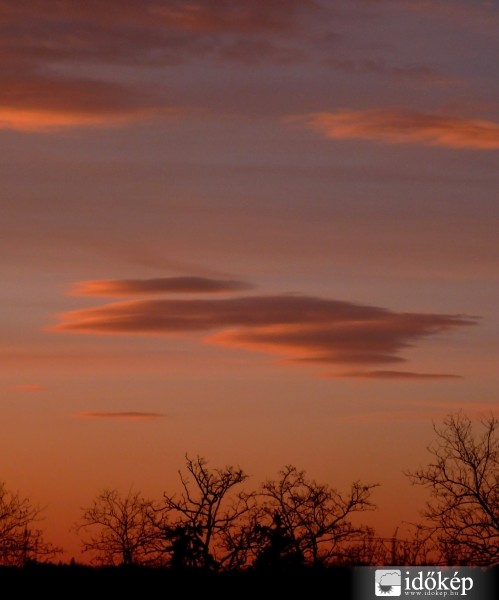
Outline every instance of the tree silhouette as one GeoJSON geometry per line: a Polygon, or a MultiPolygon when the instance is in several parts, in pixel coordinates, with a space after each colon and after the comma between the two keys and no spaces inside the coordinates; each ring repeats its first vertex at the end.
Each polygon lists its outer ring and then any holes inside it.
{"type": "Polygon", "coordinates": [[[444,420],[442,427],[433,426],[437,438],[428,448],[433,458],[427,466],[407,474],[414,484],[425,486],[432,492],[424,514],[431,524],[429,528],[439,545],[443,559],[448,564],[465,564],[490,565],[499,563],[499,442],[498,433],[499,421],[493,416],[480,421],[480,432],[475,432],[471,419],[459,413],[450,415],[444,420]]]}
{"type": "Polygon", "coordinates": [[[255,567],[270,570],[286,570],[302,566],[304,563],[304,556],[296,541],[290,534],[287,528],[283,525],[281,516],[277,510],[273,516],[271,526],[265,526],[259,525],[257,530],[260,534],[261,546],[256,556],[255,563],[255,567]]]}
{"type": "Polygon", "coordinates": [[[179,495],[164,494],[164,504],[156,520],[157,527],[163,532],[163,537],[166,542],[165,551],[170,553],[172,565],[178,567],[197,567],[214,570],[231,567],[238,564],[237,556],[241,549],[236,531],[240,530],[242,518],[249,510],[252,495],[240,491],[236,493],[233,489],[247,480],[247,475],[238,467],[228,466],[224,468],[210,469],[206,460],[200,457],[193,459],[186,456],[187,476],[179,471],[183,492],[179,495]]]}
{"type": "Polygon", "coordinates": [[[306,478],[305,472],[297,470],[295,466],[288,465],[279,474],[279,479],[265,482],[260,495],[263,501],[262,508],[270,523],[267,527],[268,537],[259,554],[258,560],[272,555],[274,563],[277,558],[276,552],[279,551],[282,560],[304,561],[315,566],[329,562],[333,559],[340,560],[348,554],[347,550],[348,544],[357,543],[367,536],[373,533],[365,527],[354,525],[351,520],[353,513],[375,509],[370,500],[372,491],[376,484],[364,485],[358,482],[353,483],[348,494],[343,494],[325,484],[321,484],[306,478]]]}
{"type": "Polygon", "coordinates": [[[174,569],[194,568],[204,564],[204,548],[200,534],[202,533],[200,528],[193,529],[189,524],[179,525],[163,529],[164,538],[170,542],[169,548],[170,556],[169,566],[174,569]]]}
{"type": "Polygon", "coordinates": [[[9,492],[4,483],[0,481],[0,564],[5,565],[23,566],[32,561],[39,561],[52,558],[62,550],[44,541],[42,531],[34,526],[41,518],[42,509],[38,506],[32,505],[29,499],[21,497],[18,493],[9,492]]]}
{"type": "Polygon", "coordinates": [[[82,540],[83,552],[94,552],[93,562],[108,565],[125,565],[154,563],[158,561],[158,533],[153,523],[154,503],[150,500],[144,499],[139,492],[129,491],[126,496],[122,496],[116,489],[105,489],[93,500],[91,506],[82,509],[83,513],[81,520],[77,525],[77,530],[87,536],[82,540]]]}

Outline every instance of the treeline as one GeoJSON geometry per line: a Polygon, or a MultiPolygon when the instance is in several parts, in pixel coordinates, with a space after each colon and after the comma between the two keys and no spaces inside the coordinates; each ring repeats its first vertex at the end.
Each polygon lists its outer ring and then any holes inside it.
{"type": "MultiPolygon", "coordinates": [[[[267,480],[254,489],[250,489],[248,477],[240,467],[212,468],[203,457],[186,457],[185,468],[180,471],[180,494],[164,493],[160,500],[147,499],[132,489],[125,495],[114,489],[102,490],[84,510],[76,527],[91,562],[102,565],[166,567],[173,571],[231,572],[248,570],[292,572],[304,567],[320,568],[334,566],[395,564],[404,565],[432,564],[497,565],[499,555],[499,459],[498,420],[491,416],[475,425],[465,415],[455,414],[446,418],[440,427],[435,427],[436,439],[430,448],[431,460],[426,467],[406,474],[412,482],[430,488],[424,524],[414,525],[407,539],[382,539],[371,528],[361,524],[362,513],[377,509],[372,498],[377,484],[356,481],[343,493],[328,484],[317,482],[292,465],[285,466],[274,479],[267,480]]],[[[53,560],[61,550],[45,542],[42,532],[35,526],[40,516],[40,508],[0,485],[0,564],[20,566],[30,562],[53,560]]]]}
{"type": "Polygon", "coordinates": [[[239,467],[210,468],[204,458],[186,459],[185,472],[180,472],[182,492],[178,495],[165,494],[160,502],[145,499],[133,491],[121,496],[116,490],[104,490],[83,513],[79,528],[83,538],[84,550],[90,552],[100,564],[132,564],[167,565],[173,568],[198,568],[210,570],[228,570],[241,569],[252,565],[258,568],[293,568],[306,564],[313,565],[355,561],[363,540],[368,540],[374,534],[370,529],[352,522],[353,514],[374,509],[370,496],[375,485],[353,484],[348,492],[343,494],[325,484],[320,484],[307,478],[305,473],[292,466],[285,467],[276,480],[266,481],[255,491],[246,491],[247,475],[239,467]]]}

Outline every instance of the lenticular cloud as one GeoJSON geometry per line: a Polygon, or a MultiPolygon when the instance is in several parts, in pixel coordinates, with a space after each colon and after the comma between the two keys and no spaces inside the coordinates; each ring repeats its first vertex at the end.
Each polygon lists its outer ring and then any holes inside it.
{"type": "Polygon", "coordinates": [[[397,312],[384,308],[340,300],[290,294],[198,297],[213,292],[228,292],[250,287],[241,281],[224,281],[190,277],[168,279],[83,282],[72,287],[84,294],[94,291],[96,295],[105,295],[110,291],[120,295],[128,291],[131,297],[139,293],[172,293],[189,291],[187,298],[158,298],[143,300],[133,299],[59,314],[59,323],[51,329],[59,332],[139,335],[143,334],[174,335],[199,333],[205,343],[241,348],[269,353],[296,364],[310,364],[340,367],[341,371],[332,371],[330,376],[361,377],[376,379],[441,379],[457,377],[447,373],[422,373],[382,369],[372,370],[373,366],[407,362],[402,353],[427,337],[476,323],[476,319],[468,316],[433,313],[397,312]]]}

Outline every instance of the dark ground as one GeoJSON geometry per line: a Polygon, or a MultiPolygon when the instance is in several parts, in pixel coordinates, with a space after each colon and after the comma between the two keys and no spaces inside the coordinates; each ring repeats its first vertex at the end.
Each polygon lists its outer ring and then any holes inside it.
{"type": "MultiPolygon", "coordinates": [[[[198,570],[173,571],[169,569],[138,567],[93,567],[78,565],[61,565],[34,563],[22,568],[0,567],[0,589],[5,598],[40,598],[63,599],[83,598],[91,600],[135,598],[139,600],[152,598],[211,599],[243,599],[247,598],[284,600],[296,598],[310,599],[315,598],[326,598],[330,600],[364,600],[353,595],[353,583],[356,576],[354,569],[337,567],[319,569],[305,568],[288,569],[284,571],[244,571],[224,573],[205,572],[198,570]]],[[[487,580],[491,582],[486,590],[495,590],[480,600],[496,600],[499,596],[499,566],[488,571],[487,580]]]]}
{"type": "Polygon", "coordinates": [[[167,569],[129,568],[96,568],[81,566],[33,564],[22,568],[0,568],[0,585],[5,597],[32,598],[88,598],[92,600],[102,598],[135,598],[139,599],[158,598],[179,598],[192,599],[229,598],[234,599],[252,597],[260,599],[273,598],[277,599],[301,597],[305,600],[312,598],[324,597],[324,590],[330,590],[326,595],[329,600],[350,600],[351,570],[340,568],[319,570],[305,569],[283,572],[260,572],[206,573],[198,571],[173,572],[167,569]]]}

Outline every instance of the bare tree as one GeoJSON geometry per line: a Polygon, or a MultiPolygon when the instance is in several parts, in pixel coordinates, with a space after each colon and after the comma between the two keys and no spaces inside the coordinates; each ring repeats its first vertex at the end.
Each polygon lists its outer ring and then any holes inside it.
{"type": "Polygon", "coordinates": [[[281,472],[278,480],[265,482],[262,487],[263,509],[267,516],[267,525],[260,525],[263,532],[267,532],[267,541],[263,546],[257,558],[258,562],[270,560],[273,564],[280,559],[293,564],[304,562],[314,565],[326,563],[334,560],[339,561],[350,555],[352,545],[359,543],[372,532],[362,525],[354,525],[351,518],[354,513],[375,509],[370,499],[375,484],[364,485],[359,482],[353,483],[348,493],[342,494],[335,489],[306,478],[305,472],[297,470],[295,466],[286,466],[281,472]]]}
{"type": "Polygon", "coordinates": [[[200,567],[206,569],[227,569],[239,566],[244,537],[239,534],[245,529],[241,518],[248,513],[252,495],[233,490],[248,478],[241,468],[232,466],[210,469],[206,460],[200,457],[193,459],[186,456],[187,475],[179,471],[182,488],[181,495],[172,495],[164,494],[164,505],[156,521],[158,528],[162,531],[165,542],[165,550],[171,555],[171,565],[178,567],[200,567]]]}
{"type": "Polygon", "coordinates": [[[474,429],[472,421],[462,413],[448,415],[441,427],[434,426],[436,440],[427,448],[432,456],[432,462],[416,471],[406,473],[413,483],[427,487],[432,495],[423,514],[430,522],[430,529],[439,545],[443,560],[449,564],[467,564],[490,565],[499,563],[499,442],[498,433],[499,421],[493,415],[479,422],[479,432],[474,429]]]}
{"type": "Polygon", "coordinates": [[[82,541],[83,551],[95,553],[93,561],[99,564],[112,565],[152,564],[158,561],[158,533],[153,522],[153,516],[155,508],[153,501],[142,498],[139,492],[129,491],[126,496],[121,495],[116,489],[105,489],[96,497],[88,508],[83,508],[83,514],[81,520],[75,528],[85,536],[82,541]]]}
{"type": "Polygon", "coordinates": [[[29,499],[21,497],[18,493],[9,492],[4,483],[0,482],[0,564],[7,565],[22,566],[32,561],[49,560],[62,550],[44,541],[42,531],[34,526],[41,520],[42,509],[38,506],[32,505],[29,499]]]}

